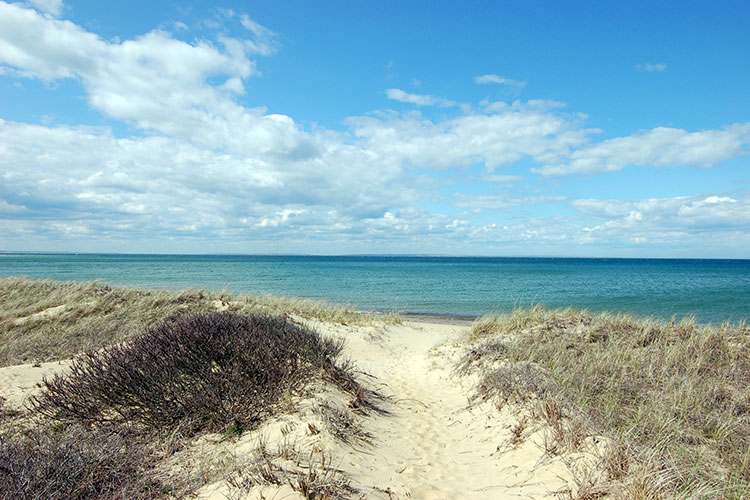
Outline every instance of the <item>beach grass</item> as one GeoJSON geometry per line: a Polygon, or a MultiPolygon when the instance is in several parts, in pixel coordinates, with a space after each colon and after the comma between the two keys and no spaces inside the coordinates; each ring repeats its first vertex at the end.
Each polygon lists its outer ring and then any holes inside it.
{"type": "Polygon", "coordinates": [[[118,343],[155,325],[189,315],[202,314],[223,310],[244,314],[262,313],[343,324],[357,325],[401,322],[397,313],[383,314],[359,311],[351,306],[330,304],[325,301],[264,295],[235,295],[224,292],[209,292],[202,290],[150,290],[114,287],[94,282],[61,282],[12,277],[0,279],[0,366],[68,359],[82,352],[118,343]]]}
{"type": "Polygon", "coordinates": [[[516,310],[510,314],[485,316],[473,324],[466,355],[458,367],[460,371],[480,373],[478,396],[494,399],[500,404],[510,401],[527,405],[538,419],[547,423],[551,431],[544,444],[548,452],[575,451],[588,435],[602,435],[608,443],[599,463],[606,476],[600,485],[588,489],[598,495],[607,492],[619,498],[715,498],[738,499],[750,497],[750,325],[697,326],[693,320],[667,322],[606,313],[598,314],[572,310],[550,310],[540,306],[516,310]]]}

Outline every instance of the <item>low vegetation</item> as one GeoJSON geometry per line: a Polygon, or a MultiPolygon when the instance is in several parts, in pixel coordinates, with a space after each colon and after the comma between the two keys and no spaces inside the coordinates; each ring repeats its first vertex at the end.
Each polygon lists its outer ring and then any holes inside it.
{"type": "Polygon", "coordinates": [[[49,280],[32,280],[24,278],[1,278],[0,283],[0,366],[68,359],[82,352],[93,350],[118,343],[156,325],[181,318],[188,315],[203,314],[224,310],[241,314],[254,314],[261,313],[347,324],[370,324],[380,322],[400,322],[398,315],[361,312],[346,306],[328,304],[322,301],[269,296],[235,295],[194,290],[183,291],[118,288],[91,282],[57,282],[49,280]]]}
{"type": "MultiPolygon", "coordinates": [[[[147,499],[185,497],[208,480],[192,476],[192,469],[168,466],[175,451],[185,452],[191,440],[207,432],[217,432],[231,440],[259,426],[272,415],[292,410],[296,396],[308,396],[324,383],[336,386],[359,408],[372,408],[371,393],[358,384],[348,363],[340,359],[341,342],[325,338],[291,317],[320,318],[322,306],[312,302],[189,292],[145,291],[111,288],[99,285],[8,279],[0,280],[0,334],[4,364],[69,357],[78,352],[65,373],[44,381],[40,392],[27,401],[27,411],[0,408],[0,498],[37,499],[147,499]]],[[[311,468],[273,476],[308,498],[343,498],[339,492],[348,490],[346,479],[324,461],[311,468]]],[[[341,308],[326,313],[342,322],[377,321],[376,317],[341,308]]],[[[259,484],[277,484],[252,474],[236,486],[239,493],[259,484]]]]}
{"type": "Polygon", "coordinates": [[[153,459],[149,454],[140,436],[127,435],[120,429],[101,428],[93,430],[78,425],[54,430],[35,428],[22,432],[6,431],[0,434],[0,497],[7,499],[28,500],[97,499],[130,499],[141,500],[161,498],[168,492],[176,491],[152,472],[153,459]]]}
{"type": "Polygon", "coordinates": [[[44,381],[42,392],[30,401],[35,412],[58,421],[97,424],[111,423],[170,431],[176,428],[195,430],[224,431],[231,427],[238,429],[251,429],[275,410],[281,401],[294,390],[299,392],[313,377],[326,378],[350,385],[350,379],[336,363],[343,344],[322,337],[314,331],[277,317],[262,315],[247,316],[224,312],[191,317],[165,323],[125,342],[87,353],[75,359],[68,373],[44,381]]]}
{"type": "Polygon", "coordinates": [[[506,315],[485,317],[475,323],[466,355],[458,369],[481,374],[478,396],[495,399],[500,405],[507,400],[527,405],[535,417],[547,423],[550,433],[544,444],[549,454],[578,449],[588,435],[604,436],[607,444],[600,465],[606,476],[602,484],[587,483],[578,498],[596,498],[607,493],[624,498],[717,498],[738,499],[750,497],[750,328],[747,324],[700,327],[690,321],[665,323],[629,317],[534,307],[506,315]]]}

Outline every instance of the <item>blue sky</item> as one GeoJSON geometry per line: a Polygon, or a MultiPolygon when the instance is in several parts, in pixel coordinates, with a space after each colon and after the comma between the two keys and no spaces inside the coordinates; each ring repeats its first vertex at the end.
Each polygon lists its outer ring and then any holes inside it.
{"type": "Polygon", "coordinates": [[[750,31],[746,27],[750,6],[741,2],[579,2],[147,2],[113,3],[49,0],[0,3],[0,250],[201,253],[357,253],[750,258],[750,31]]]}

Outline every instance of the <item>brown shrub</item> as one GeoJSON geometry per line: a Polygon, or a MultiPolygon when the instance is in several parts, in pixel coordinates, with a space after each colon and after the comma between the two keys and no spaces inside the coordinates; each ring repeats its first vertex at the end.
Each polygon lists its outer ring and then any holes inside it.
{"type": "Polygon", "coordinates": [[[31,400],[30,408],[56,420],[95,423],[116,423],[170,429],[188,422],[191,429],[220,430],[232,427],[236,429],[251,428],[274,409],[282,396],[301,387],[316,374],[327,375],[335,380],[349,380],[334,363],[342,348],[341,343],[324,339],[316,332],[280,318],[263,315],[244,316],[231,313],[214,313],[165,323],[123,343],[87,353],[74,361],[68,374],[44,381],[43,391],[31,400]]]}

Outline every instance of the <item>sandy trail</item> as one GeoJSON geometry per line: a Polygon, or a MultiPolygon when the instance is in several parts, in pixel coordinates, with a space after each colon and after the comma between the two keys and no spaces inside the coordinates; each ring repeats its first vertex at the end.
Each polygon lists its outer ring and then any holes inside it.
{"type": "Polygon", "coordinates": [[[457,351],[450,341],[466,331],[466,327],[417,323],[390,327],[374,341],[349,335],[349,354],[361,369],[374,377],[373,384],[389,400],[382,406],[390,414],[368,417],[367,429],[374,437],[372,445],[343,451],[344,455],[339,466],[348,473],[366,498],[412,498],[430,500],[442,499],[537,498],[555,497],[554,492],[565,486],[566,467],[559,461],[545,457],[539,445],[540,437],[538,432],[528,436],[520,445],[512,445],[510,428],[517,420],[511,408],[500,411],[490,403],[470,405],[468,396],[473,392],[471,381],[458,376],[452,370],[457,351]]]}

